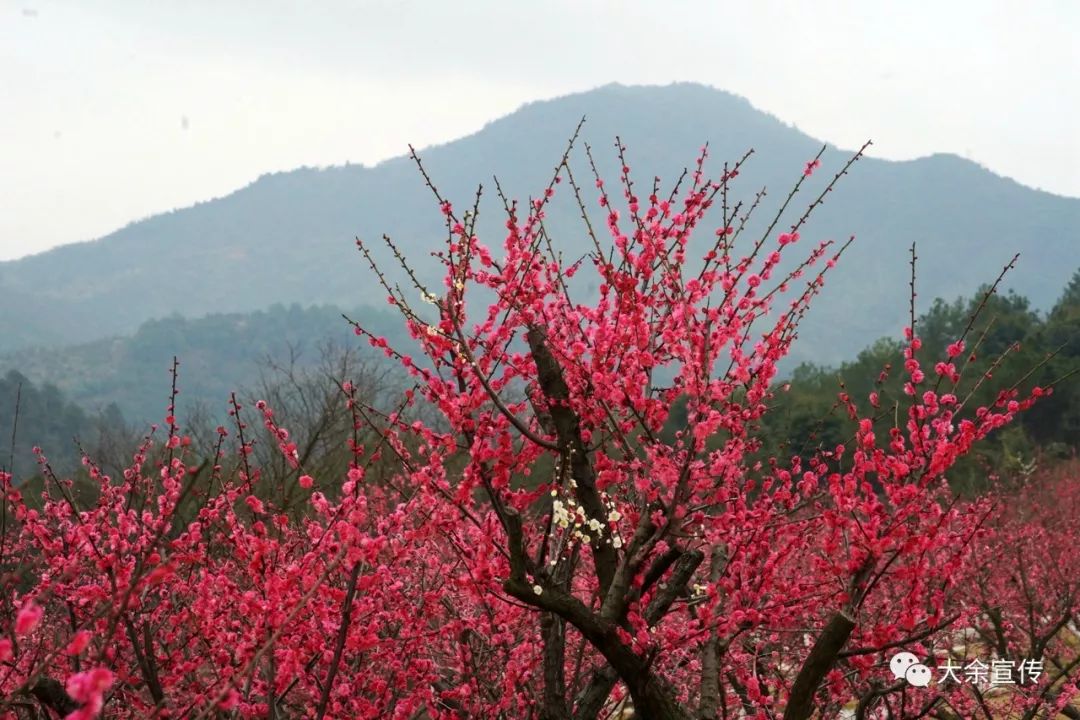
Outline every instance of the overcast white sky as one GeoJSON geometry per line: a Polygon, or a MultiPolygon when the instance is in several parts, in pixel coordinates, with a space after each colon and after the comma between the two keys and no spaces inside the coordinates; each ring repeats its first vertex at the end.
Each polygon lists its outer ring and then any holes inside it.
{"type": "Polygon", "coordinates": [[[1080,198],[1080,1],[1058,1],[742,2],[575,0],[317,0],[192,0],[171,2],[136,0],[0,0],[0,260],[106,234],[132,220],[228,193],[266,172],[301,166],[376,162],[401,153],[408,142],[421,146],[465,135],[524,103],[610,83],[654,83],[693,80],[730,90],[820,139],[849,148],[872,136],[876,155],[899,160],[941,151],[958,153],[1030,186],[1080,198]]]}

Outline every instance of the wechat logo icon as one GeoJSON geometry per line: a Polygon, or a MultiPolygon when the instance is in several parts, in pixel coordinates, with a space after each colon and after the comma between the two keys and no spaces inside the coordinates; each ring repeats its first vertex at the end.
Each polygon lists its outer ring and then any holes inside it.
{"type": "Polygon", "coordinates": [[[919,662],[917,656],[909,652],[900,652],[892,657],[889,664],[891,672],[898,679],[904,679],[911,685],[917,687],[926,687],[930,684],[931,676],[931,670],[925,665],[919,662]]]}

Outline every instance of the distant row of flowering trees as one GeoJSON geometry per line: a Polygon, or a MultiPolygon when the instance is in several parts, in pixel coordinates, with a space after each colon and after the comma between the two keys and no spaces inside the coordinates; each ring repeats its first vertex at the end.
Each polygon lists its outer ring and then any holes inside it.
{"type": "Polygon", "coordinates": [[[887,407],[871,398],[867,414],[848,396],[838,398],[859,429],[838,447],[762,460],[758,429],[778,389],[772,384],[802,316],[843,248],[822,241],[791,262],[811,213],[862,153],[856,154],[781,232],[789,205],[821,164],[816,156],[761,234],[749,235],[763,192],[747,205],[728,201],[743,159],[714,180],[705,176],[705,152],[670,194],[636,188],[619,144],[623,167],[615,190],[594,179],[605,227],[595,228],[567,150],[549,186],[525,207],[505,200],[507,236],[498,253],[474,236],[478,206],[461,213],[435,191],[447,226],[444,286],[430,289],[405,265],[416,287],[405,292],[372,265],[423,354],[420,360],[372,335],[367,339],[401,364],[414,383],[393,406],[376,406],[356,378],[341,377],[335,395],[351,419],[347,451],[339,469],[314,471],[303,444],[263,401],[249,409],[232,402],[232,427],[219,429],[216,448],[206,460],[173,416],[143,443],[122,476],[111,477],[86,458],[95,492],[75,494],[71,481],[46,475],[44,498],[25,497],[6,473],[0,547],[0,712],[11,718],[609,718],[631,706],[637,718],[1034,718],[1069,709],[1080,662],[1073,637],[1078,606],[1077,494],[1074,476],[1037,478],[976,500],[957,499],[946,482],[953,462],[1048,390],[1004,388],[990,406],[970,407],[964,368],[979,339],[958,336],[942,358],[922,358],[917,330],[909,327],[901,367],[906,401],[887,407]],[[1036,659],[1044,670],[1037,679],[1000,690],[955,681],[917,688],[890,672],[890,657],[902,649],[933,668],[952,660],[1036,659]],[[547,235],[544,213],[562,182],[582,212],[588,254],[565,263],[547,235]],[[594,273],[600,291],[591,302],[573,299],[571,277],[594,273]],[[257,460],[256,440],[276,446],[285,471],[268,473],[257,460]],[[673,439],[660,437],[674,403],[686,403],[686,425],[673,439]],[[486,309],[466,300],[474,290],[492,301],[486,309]],[[709,212],[720,216],[702,245],[709,212]]]}

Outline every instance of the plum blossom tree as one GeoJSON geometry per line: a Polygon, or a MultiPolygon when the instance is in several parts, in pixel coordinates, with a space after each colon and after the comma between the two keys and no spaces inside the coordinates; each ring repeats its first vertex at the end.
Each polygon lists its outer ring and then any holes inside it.
{"type": "MultiPolygon", "coordinates": [[[[896,648],[927,649],[968,627],[1006,644],[1051,653],[1047,631],[1076,608],[1033,580],[999,597],[1011,624],[993,627],[996,605],[972,588],[998,593],[998,568],[985,565],[987,549],[1014,531],[1037,546],[1039,518],[1005,518],[991,499],[961,500],[948,488],[947,475],[955,460],[1048,390],[1006,388],[990,406],[971,408],[963,380],[967,333],[926,371],[914,322],[906,335],[904,397],[890,407],[871,396],[868,409],[841,393],[840,403],[859,427],[847,443],[789,457],[760,458],[759,424],[774,397],[777,366],[796,337],[798,324],[847,244],[822,241],[793,259],[811,216],[866,149],[852,156],[793,219],[788,208],[821,166],[824,150],[804,165],[791,191],[759,233],[750,234],[766,193],[732,204],[729,192],[749,154],[710,180],[704,152],[670,192],[639,195],[620,141],[618,191],[611,193],[591,163],[604,230],[594,227],[584,187],[570,168],[577,132],[545,189],[525,206],[503,199],[507,233],[500,253],[476,237],[479,201],[460,213],[423,172],[447,223],[443,287],[429,288],[390,242],[414,288],[406,293],[370,262],[415,340],[421,359],[354,325],[413,378],[398,406],[378,408],[344,377],[336,392],[353,419],[347,467],[313,474],[271,406],[256,404],[264,434],[290,469],[274,476],[308,498],[306,513],[286,513],[260,485],[249,409],[232,399],[233,428],[219,428],[219,446],[209,463],[200,463],[170,409],[160,441],[149,435],[120,479],[85,461],[99,492],[89,505],[72,496],[70,481],[50,477],[41,506],[28,502],[4,473],[3,618],[0,624],[0,705],[9,717],[534,718],[602,719],[632,704],[634,716],[655,719],[862,717],[968,717],[973,700],[962,690],[919,689],[918,702],[897,705],[886,659],[896,648]],[[564,263],[544,223],[551,200],[564,183],[581,213],[589,253],[564,263]],[[574,277],[592,273],[599,287],[592,300],[574,299],[574,277]],[[676,401],[685,402],[686,426],[670,439],[663,432],[676,401]],[[1039,617],[1027,626],[1013,618],[1025,606],[1039,617]],[[716,233],[703,231],[718,210],[716,233]]],[[[1072,696],[1075,662],[1055,644],[1062,668],[1039,702],[1064,707],[1072,696]]]]}

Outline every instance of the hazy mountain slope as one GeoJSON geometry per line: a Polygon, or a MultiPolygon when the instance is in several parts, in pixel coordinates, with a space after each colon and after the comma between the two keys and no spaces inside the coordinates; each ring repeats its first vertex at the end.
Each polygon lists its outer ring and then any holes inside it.
{"type": "Polygon", "coordinates": [[[51,468],[61,474],[71,471],[80,461],[79,445],[88,453],[101,449],[110,437],[122,432],[124,423],[115,405],[106,405],[100,414],[88,414],[53,384],[45,382],[37,384],[21,373],[10,369],[0,374],[0,469],[12,472],[18,482],[39,471],[38,459],[32,449],[36,446],[42,448],[51,468]]]}
{"type": "MultiPolygon", "coordinates": [[[[248,313],[217,313],[194,319],[173,316],[144,323],[130,336],[112,337],[57,349],[33,348],[0,355],[0,373],[16,369],[36,383],[49,383],[74,402],[91,412],[103,411],[113,404],[138,428],[163,419],[168,400],[173,355],[180,358],[178,409],[185,415],[194,408],[202,408],[223,420],[231,391],[254,391],[263,377],[276,376],[267,361],[286,369],[293,360],[298,367],[321,366],[326,349],[337,359],[342,348],[357,348],[356,359],[376,363],[383,357],[366,345],[358,342],[340,309],[332,306],[308,307],[275,305],[267,310],[248,313]]],[[[349,310],[348,316],[399,343],[407,339],[395,325],[396,317],[386,310],[349,310]]],[[[0,405],[0,419],[14,405],[0,405]]]]}
{"type": "MultiPolygon", "coordinates": [[[[176,312],[195,317],[208,312],[253,310],[278,302],[355,304],[383,301],[352,241],[356,234],[374,240],[388,231],[424,271],[432,268],[428,253],[442,242],[441,215],[412,163],[401,157],[371,168],[352,166],[269,175],[227,197],[138,222],[97,241],[68,246],[0,266],[0,296],[11,302],[0,304],[0,353],[29,345],[63,344],[132,331],[143,321],[176,312]]],[[[797,356],[832,363],[850,355],[879,335],[896,332],[906,317],[907,247],[918,240],[920,298],[966,294],[992,277],[1016,250],[1025,254],[1009,285],[1046,308],[1080,262],[1080,201],[1031,190],[954,156],[938,155],[906,163],[862,160],[822,208],[804,235],[808,240],[857,234],[858,241],[832,277],[802,331],[797,356]]],[[[708,140],[716,170],[751,146],[757,150],[735,188],[746,199],[762,184],[771,189],[765,210],[775,208],[821,143],[755,109],[745,100],[702,86],[682,84],[665,87],[608,87],[551,101],[530,104],[473,135],[423,152],[426,166],[444,194],[460,205],[471,203],[477,182],[489,187],[495,173],[510,196],[524,197],[544,186],[578,118],[588,115],[584,134],[611,183],[617,179],[611,140],[619,133],[629,146],[631,164],[643,189],[655,173],[672,180],[708,140]]],[[[564,198],[552,211],[550,224],[564,247],[586,251],[574,210],[564,198]]],[[[829,149],[823,166],[790,211],[796,217],[849,153],[829,149]]],[[[498,202],[490,192],[484,201],[481,228],[489,245],[499,245],[503,234],[498,202]]],[[[580,178],[588,177],[588,165],[579,151],[574,164],[580,178]]]]}

